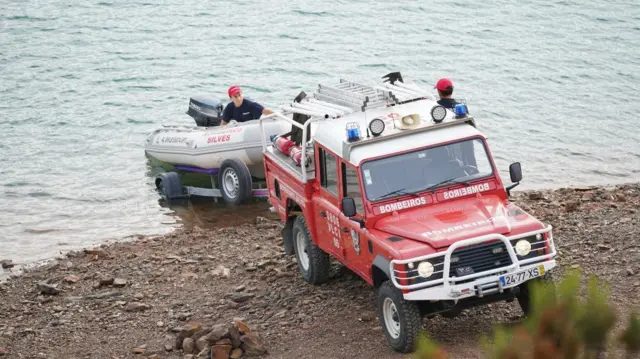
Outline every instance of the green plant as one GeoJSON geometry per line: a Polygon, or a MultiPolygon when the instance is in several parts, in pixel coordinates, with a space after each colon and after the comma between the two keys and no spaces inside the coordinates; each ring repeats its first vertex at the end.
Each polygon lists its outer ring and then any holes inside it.
{"type": "MultiPolygon", "coordinates": [[[[604,359],[611,334],[617,319],[617,315],[609,300],[609,289],[595,277],[589,278],[585,294],[585,299],[581,301],[581,272],[573,271],[556,283],[541,281],[532,283],[532,308],[530,316],[522,323],[515,328],[495,327],[491,337],[481,337],[481,343],[487,359],[604,359]]],[[[622,332],[615,343],[624,347],[628,359],[640,353],[640,319],[635,312],[630,315],[627,329],[622,332]]],[[[448,354],[438,345],[425,335],[419,341],[414,359],[446,359],[448,354]]]]}

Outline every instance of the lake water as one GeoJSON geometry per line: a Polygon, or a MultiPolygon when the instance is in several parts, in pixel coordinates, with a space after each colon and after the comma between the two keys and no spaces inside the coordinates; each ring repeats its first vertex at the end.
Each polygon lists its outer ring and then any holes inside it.
{"type": "MultiPolygon", "coordinates": [[[[196,1],[69,1],[3,0],[0,7],[0,258],[24,263],[51,257],[62,251],[137,234],[163,233],[185,221],[211,221],[248,215],[208,205],[170,209],[159,204],[142,146],[146,134],[162,124],[192,124],[186,112],[190,95],[212,94],[225,99],[227,86],[238,83],[247,95],[271,107],[290,101],[300,90],[311,92],[319,82],[332,83],[342,77],[369,79],[400,70],[405,78],[430,89],[439,77],[450,77],[456,85],[455,98],[464,98],[486,134],[504,176],[510,162],[521,161],[525,178],[519,189],[623,183],[640,181],[639,89],[640,77],[640,6],[637,1],[586,2],[570,1],[454,1],[445,3],[372,1],[296,2],[276,0],[265,3],[242,1],[219,3],[196,1]]],[[[253,217],[267,206],[250,209],[253,217]]]]}

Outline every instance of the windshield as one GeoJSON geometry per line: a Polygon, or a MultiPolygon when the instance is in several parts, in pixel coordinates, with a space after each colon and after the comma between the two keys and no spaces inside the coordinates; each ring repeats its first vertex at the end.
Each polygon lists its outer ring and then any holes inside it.
{"type": "Polygon", "coordinates": [[[411,152],[399,155],[365,162],[362,166],[362,176],[367,198],[372,201],[386,199],[457,183],[462,183],[489,176],[493,174],[493,169],[489,160],[484,143],[481,139],[471,139],[446,145],[411,152]]]}

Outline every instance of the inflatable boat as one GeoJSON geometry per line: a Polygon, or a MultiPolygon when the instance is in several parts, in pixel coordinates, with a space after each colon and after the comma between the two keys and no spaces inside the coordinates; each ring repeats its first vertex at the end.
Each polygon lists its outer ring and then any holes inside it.
{"type": "MultiPolygon", "coordinates": [[[[197,126],[167,126],[156,130],[149,134],[145,143],[145,151],[147,155],[159,161],[174,165],[189,166],[201,169],[219,169],[224,161],[228,159],[236,159],[244,163],[248,168],[252,177],[259,178],[264,177],[260,121],[256,120],[239,123],[234,122],[221,126],[220,121],[223,107],[221,102],[216,99],[204,96],[197,96],[190,99],[188,114],[195,120],[197,126]]],[[[291,128],[286,122],[275,118],[263,121],[265,140],[270,141],[272,137],[286,132],[291,128]]]]}

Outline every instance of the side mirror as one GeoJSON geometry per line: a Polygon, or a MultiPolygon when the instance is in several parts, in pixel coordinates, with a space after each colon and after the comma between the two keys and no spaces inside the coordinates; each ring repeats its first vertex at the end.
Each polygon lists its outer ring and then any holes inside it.
{"type": "Polygon", "coordinates": [[[519,185],[519,183],[522,179],[522,175],[521,166],[520,162],[514,162],[516,163],[512,163],[509,167],[509,170],[511,182],[513,182],[513,184],[505,188],[507,192],[508,196],[510,196],[510,191],[514,188],[519,185]]]}
{"type": "Polygon", "coordinates": [[[342,199],[342,211],[344,215],[348,218],[350,218],[356,215],[356,207],[354,199],[349,197],[346,197],[342,199]]]}
{"type": "Polygon", "coordinates": [[[512,183],[516,183],[521,181],[522,180],[522,176],[521,165],[519,162],[514,162],[516,163],[512,163],[509,167],[510,178],[512,183]]]}

